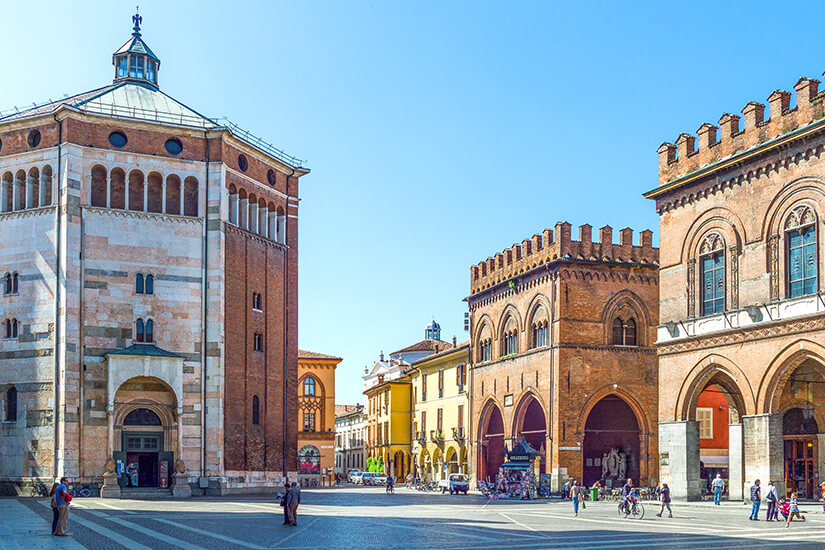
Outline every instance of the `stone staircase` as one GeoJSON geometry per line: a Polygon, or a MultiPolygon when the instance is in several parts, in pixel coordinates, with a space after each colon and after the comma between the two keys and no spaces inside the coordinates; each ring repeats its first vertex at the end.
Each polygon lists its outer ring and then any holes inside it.
{"type": "Polygon", "coordinates": [[[143,488],[139,487],[135,488],[127,488],[121,488],[121,499],[161,499],[172,498],[172,490],[169,488],[159,488],[147,487],[143,488]]]}

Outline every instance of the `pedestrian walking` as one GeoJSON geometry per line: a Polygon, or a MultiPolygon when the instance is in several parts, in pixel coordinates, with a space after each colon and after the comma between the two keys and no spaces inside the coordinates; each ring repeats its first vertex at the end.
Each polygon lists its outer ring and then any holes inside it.
{"type": "Polygon", "coordinates": [[[568,480],[563,484],[562,489],[562,500],[567,499],[570,492],[570,481],[568,480]]]}
{"type": "Polygon", "coordinates": [[[725,487],[725,481],[721,478],[721,474],[717,474],[715,478],[712,482],[713,495],[714,499],[714,504],[718,506],[720,505],[721,497],[724,491],[725,487]]]}
{"type": "Polygon", "coordinates": [[[61,481],[57,480],[53,484],[50,490],[49,496],[51,497],[50,502],[50,506],[52,510],[53,514],[52,524],[51,529],[51,534],[54,535],[57,527],[59,516],[59,511],[55,495],[56,489],[59,485],[61,481]]]}
{"type": "Polygon", "coordinates": [[[669,514],[668,518],[672,518],[672,512],[670,504],[671,500],[669,488],[665,482],[660,485],[660,499],[661,503],[660,512],[656,515],[661,518],[666,506],[669,514]]]}
{"type": "Polygon", "coordinates": [[[819,501],[823,503],[823,512],[825,512],[825,482],[824,482],[820,484],[821,494],[819,501]]]}
{"type": "Polygon", "coordinates": [[[779,499],[777,490],[772,480],[770,480],[766,488],[767,515],[766,520],[769,521],[774,521],[778,518],[777,509],[777,504],[779,499]]]}
{"type": "Polygon", "coordinates": [[[574,515],[577,516],[579,507],[579,501],[581,493],[581,488],[576,480],[573,480],[572,485],[570,489],[570,493],[573,503],[574,515]]]}
{"type": "Polygon", "coordinates": [[[795,491],[791,496],[789,503],[789,514],[786,520],[786,526],[787,528],[795,515],[800,521],[805,521],[805,518],[801,514],[798,507],[798,501],[797,494],[795,491]]]}
{"type": "Polygon", "coordinates": [[[287,502],[287,496],[291,487],[290,483],[286,481],[283,494],[279,493],[278,495],[280,498],[280,506],[283,507],[284,519],[283,525],[289,525],[290,521],[289,516],[287,502]]]}
{"type": "Polygon", "coordinates": [[[70,534],[66,532],[66,526],[68,518],[69,507],[69,503],[72,497],[69,495],[67,485],[68,479],[65,477],[61,477],[60,482],[55,489],[55,500],[58,510],[58,521],[53,534],[56,536],[69,536],[70,534]]]}
{"type": "Polygon", "coordinates": [[[297,526],[297,509],[300,503],[301,498],[300,495],[300,489],[297,482],[293,482],[291,487],[287,494],[287,500],[286,504],[288,509],[289,522],[288,524],[292,526],[297,526]]]}
{"type": "Polygon", "coordinates": [[[750,499],[752,503],[752,509],[751,513],[749,517],[750,520],[758,521],[758,512],[760,507],[761,501],[761,495],[760,480],[756,479],[751,487],[750,492],[750,499]]]}

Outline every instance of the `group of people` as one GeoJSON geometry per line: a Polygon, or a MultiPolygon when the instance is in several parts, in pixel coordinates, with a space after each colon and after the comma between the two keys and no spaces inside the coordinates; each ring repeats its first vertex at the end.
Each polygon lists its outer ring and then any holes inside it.
{"type": "Polygon", "coordinates": [[[279,493],[280,500],[280,504],[284,509],[284,521],[283,525],[297,526],[297,508],[301,501],[301,492],[298,482],[286,482],[284,487],[285,491],[283,494],[279,493]]]}
{"type": "Polygon", "coordinates": [[[69,504],[72,499],[68,487],[68,479],[65,477],[61,477],[58,483],[54,483],[50,491],[50,495],[51,499],[50,504],[53,514],[52,526],[51,531],[53,536],[68,536],[71,534],[66,532],[66,526],[68,518],[69,504]]]}
{"type": "MultiPolygon", "coordinates": [[[[786,527],[789,527],[791,522],[795,518],[801,521],[805,521],[805,517],[801,514],[798,504],[798,493],[793,491],[788,499],[779,498],[778,493],[773,481],[769,481],[765,493],[765,499],[767,503],[767,510],[766,521],[781,521],[778,516],[781,514],[785,520],[786,527]]],[[[750,489],[750,498],[752,505],[751,511],[748,520],[758,521],[758,513],[760,508],[762,497],[762,491],[760,479],[756,479],[750,489]]],[[[825,481],[820,486],[822,495],[819,501],[823,503],[823,508],[825,511],[825,481]]]]}
{"type": "MultiPolygon", "coordinates": [[[[587,488],[579,484],[577,480],[573,480],[565,483],[562,489],[562,499],[570,497],[573,503],[574,515],[578,517],[579,507],[586,508],[585,501],[587,488]]],[[[623,510],[632,504],[638,498],[638,494],[634,485],[632,478],[628,478],[622,488],[620,505],[623,510]]],[[[670,504],[671,500],[669,487],[666,483],[662,483],[659,487],[658,493],[661,506],[657,517],[662,517],[664,510],[667,509],[669,518],[673,517],[670,504]]],[[[597,488],[601,485],[598,481],[592,486],[597,488]]]]}

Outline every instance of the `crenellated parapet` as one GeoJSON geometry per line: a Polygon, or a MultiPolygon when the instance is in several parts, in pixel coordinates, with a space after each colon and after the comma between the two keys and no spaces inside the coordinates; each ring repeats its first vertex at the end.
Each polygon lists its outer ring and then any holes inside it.
{"type": "Polygon", "coordinates": [[[599,231],[599,241],[592,241],[592,226],[588,224],[579,226],[579,240],[573,240],[571,234],[571,225],[567,222],[558,222],[554,230],[548,229],[506,249],[471,267],[471,295],[510,279],[541,265],[555,260],[624,263],[658,264],[658,248],[654,248],[652,244],[653,232],[647,229],[639,232],[639,245],[633,245],[634,236],[631,228],[620,229],[620,237],[618,245],[613,242],[613,229],[609,226],[604,226],[599,231]]]}
{"type": "Polygon", "coordinates": [[[675,143],[665,142],[659,148],[659,185],[665,184],[707,166],[804,127],[822,118],[825,114],[823,103],[825,92],[818,91],[819,80],[802,77],[795,85],[797,105],[791,109],[791,93],[783,90],[775,90],[768,96],[769,118],[765,119],[765,104],[751,101],[741,110],[742,116],[724,112],[717,125],[702,123],[695,135],[684,133],[679,135],[675,143]]]}

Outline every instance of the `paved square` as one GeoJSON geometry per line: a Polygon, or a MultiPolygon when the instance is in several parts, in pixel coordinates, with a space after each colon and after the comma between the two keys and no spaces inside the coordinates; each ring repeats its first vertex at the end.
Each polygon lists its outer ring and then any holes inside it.
{"type": "MultiPolygon", "coordinates": [[[[282,526],[282,509],[270,499],[247,497],[157,501],[75,499],[68,527],[73,536],[53,547],[104,549],[189,549],[212,548],[243,549],[340,549],[424,549],[661,548],[738,548],[743,547],[825,548],[825,516],[818,505],[811,504],[801,507],[809,512],[806,522],[795,522],[787,529],[783,523],[748,522],[749,508],[736,503],[718,507],[698,505],[674,505],[674,519],[655,518],[658,507],[654,502],[646,503],[646,514],[642,520],[619,519],[615,502],[591,503],[574,518],[571,503],[556,501],[515,502],[486,500],[479,495],[447,495],[425,493],[399,488],[395,495],[387,495],[382,488],[347,488],[303,491],[297,527],[282,526]]],[[[27,527],[32,536],[16,540],[19,548],[46,547],[55,540],[48,535],[51,513],[46,500],[20,499],[12,502],[27,513],[18,516],[33,524],[27,527]]],[[[9,525],[9,519],[0,516],[0,533],[21,532],[20,525],[9,525]]],[[[14,536],[0,538],[1,548],[14,548],[14,536]]]]}

